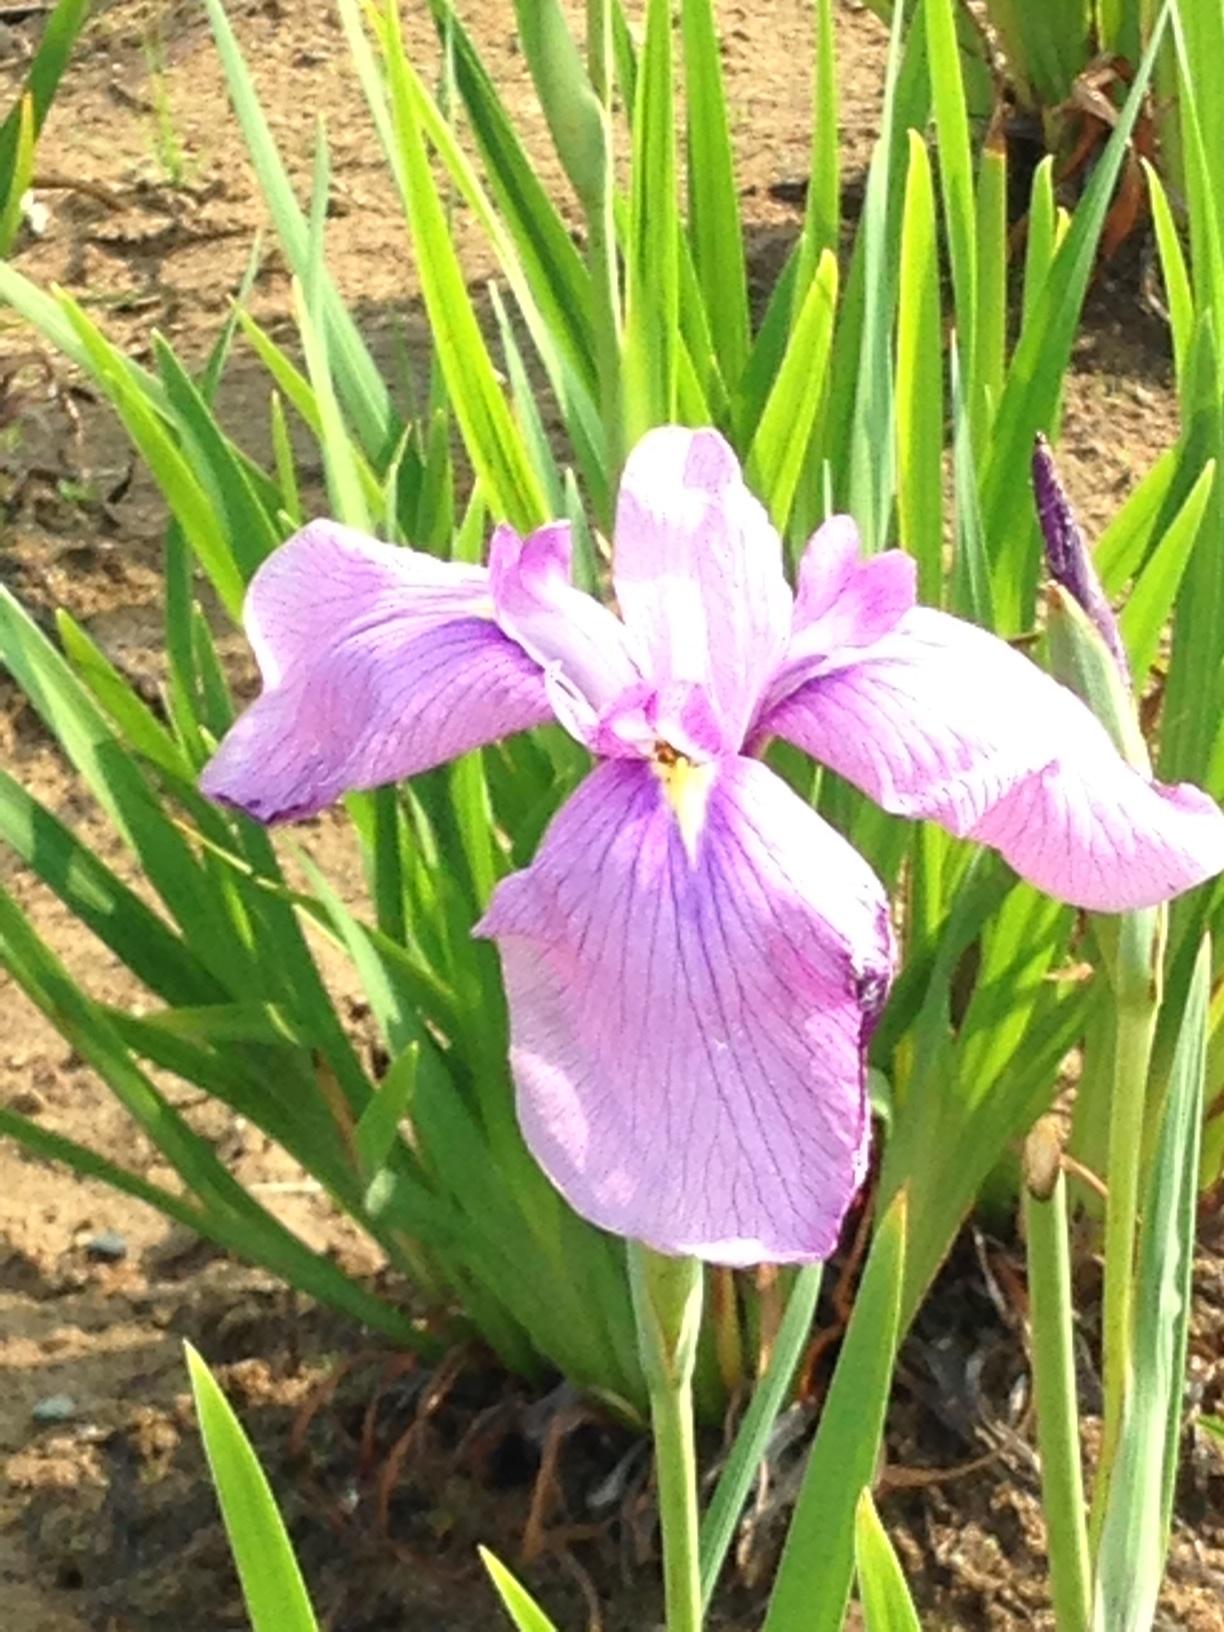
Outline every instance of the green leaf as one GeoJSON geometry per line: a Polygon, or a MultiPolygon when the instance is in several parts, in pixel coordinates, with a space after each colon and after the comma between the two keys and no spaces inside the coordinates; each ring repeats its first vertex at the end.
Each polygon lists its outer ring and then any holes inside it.
{"type": "MultiPolygon", "coordinates": [[[[163,338],[155,334],[153,344],[159,372],[176,419],[190,463],[207,492],[217,516],[224,518],[227,547],[244,581],[248,581],[267,554],[281,542],[281,533],[259,499],[242,460],[224,435],[213,410],[163,338]]],[[[230,316],[236,327],[236,307],[230,316]]]]}
{"type": "Polygon", "coordinates": [[[1094,563],[1105,589],[1111,594],[1117,594],[1139,570],[1151,547],[1157,527],[1166,509],[1175,480],[1181,473],[1180,449],[1170,448],[1160,455],[1101,533],[1094,551],[1094,563]]]}
{"type": "MultiPolygon", "coordinates": [[[[973,339],[971,422],[974,428],[974,448],[984,449],[1002,393],[1005,365],[1005,348],[1008,307],[1007,268],[1008,234],[1007,211],[1007,148],[1001,131],[990,131],[980,157],[976,210],[977,254],[977,301],[973,339]]],[[[970,354],[961,352],[968,362],[970,354]]]]}
{"type": "MultiPolygon", "coordinates": [[[[330,1259],[312,1251],[250,1195],[132,1059],[112,1022],[82,991],[26,919],[8,893],[0,887],[0,960],[23,990],[110,1087],[134,1121],[198,1199],[201,1218],[198,1228],[241,1258],[259,1263],[292,1284],[415,1349],[436,1342],[393,1308],[346,1276],[330,1259]]],[[[70,1141],[59,1152],[72,1160],[70,1141]]]]}
{"type": "Polygon", "coordinates": [[[918,598],[925,604],[939,606],[943,596],[943,398],[942,327],[932,178],[928,152],[920,134],[911,130],[900,252],[896,378],[897,505],[899,542],[918,562],[918,598]]]}
{"type": "Polygon", "coordinates": [[[8,255],[20,229],[22,218],[22,201],[32,179],[35,138],[33,99],[27,93],[20,98],[17,110],[19,115],[18,136],[10,170],[0,169],[0,229],[0,257],[8,255]]]}
{"type": "Polygon", "coordinates": [[[683,0],[682,13],[685,71],[689,227],[697,278],[722,372],[728,383],[737,381],[745,365],[749,346],[749,316],[743,238],[719,42],[711,0],[683,0]]]}
{"type": "Polygon", "coordinates": [[[1206,1059],[1206,1028],[1211,979],[1211,942],[1202,941],[1186,1003],[1142,1209],[1138,1251],[1132,1371],[1117,1456],[1110,1481],[1098,1553],[1094,1627],[1097,1632],[1146,1632],[1152,1624],[1168,1546],[1181,1419],[1195,1234],[1198,1159],[1206,1059]]]}
{"type": "Polygon", "coordinates": [[[859,1492],[873,1480],[885,1418],[898,1337],[906,1236],[906,1200],[903,1192],[894,1198],[876,1233],[809,1458],[764,1623],[763,1632],[840,1632],[853,1578],[855,1513],[859,1492]]]}
{"type": "Polygon", "coordinates": [[[42,20],[39,44],[30,66],[21,96],[0,127],[0,178],[20,173],[23,164],[19,157],[23,144],[28,144],[31,151],[41,131],[77,39],[90,11],[90,0],[58,0],[42,20]]]}
{"type": "Polygon", "coordinates": [[[1212,490],[1216,467],[1214,459],[1209,461],[1142,571],[1122,611],[1119,622],[1134,673],[1140,680],[1147,675],[1156,656],[1162,633],[1180,588],[1185,570],[1196,542],[1212,490]]]}
{"type": "MultiPolygon", "coordinates": [[[[308,224],[279,153],[222,0],[204,0],[232,100],[262,192],[292,271],[300,279],[307,278],[310,255],[308,224]]],[[[324,276],[321,293],[323,316],[342,394],[367,457],[376,458],[393,448],[399,429],[390,397],[380,371],[360,335],[356,323],[329,276],[324,276]]]]}
{"type": "Polygon", "coordinates": [[[793,328],[770,393],[762,411],[747,463],[751,484],[765,498],[776,529],[785,534],[821,400],[828,363],[837,299],[837,264],[833,251],[825,251],[793,328]]]}
{"type": "Polygon", "coordinates": [[[559,515],[562,509],[561,477],[537,401],[538,388],[533,382],[521,352],[512,322],[495,283],[488,285],[490,302],[501,339],[506,373],[510,386],[513,406],[540,486],[545,495],[549,515],[559,515]]]}
{"type": "MultiPolygon", "coordinates": [[[[523,147],[514,124],[465,27],[448,0],[431,0],[431,7],[451,50],[455,81],[471,123],[501,221],[459,147],[450,124],[432,102],[408,63],[425,133],[489,239],[547,368],[552,348],[562,353],[587,399],[597,390],[595,359],[597,348],[589,277],[563,217],[523,147]]],[[[563,404],[567,401],[554,374],[553,383],[563,404]]]]}
{"type": "Polygon", "coordinates": [[[131,749],[179,785],[177,790],[191,797],[194,793],[195,776],[193,767],[174,738],[86,632],[64,610],[56,614],[56,627],[64,653],[76,674],[115,724],[131,749]]]}
{"type": "Polygon", "coordinates": [[[995,612],[982,518],[980,511],[970,416],[960,373],[958,344],[954,335],[950,344],[950,364],[954,433],[953,466],[955,505],[955,544],[951,588],[951,605],[953,610],[988,629],[995,628],[995,612]]]}
{"type": "Polygon", "coordinates": [[[956,332],[962,356],[971,360],[977,355],[976,333],[978,296],[977,233],[968,115],[951,0],[923,0],[932,96],[938,142],[937,148],[942,199],[955,300],[956,332]]]}
{"type": "Polygon", "coordinates": [[[746,1501],[767,1450],[769,1438],[788,1393],[809,1337],[824,1268],[818,1264],[805,1267],[797,1273],[772,1349],[768,1366],[756,1387],[700,1526],[700,1560],[703,1602],[708,1606],[746,1501]]]}
{"type": "Polygon", "coordinates": [[[0,657],[140,861],[143,871],[191,942],[192,950],[225,990],[235,981],[259,982],[249,951],[236,937],[202,867],[137,766],[65,662],[11,595],[0,587],[0,657]]]}
{"type": "Polygon", "coordinates": [[[1173,342],[1176,375],[1179,385],[1183,380],[1186,360],[1195,317],[1194,300],[1182,245],[1164,186],[1156,169],[1145,159],[1143,165],[1159,254],[1173,342]]]}
{"type": "Polygon", "coordinates": [[[866,1632],[922,1632],[916,1610],[897,1557],[877,1512],[870,1488],[865,1486],[859,1496],[855,1519],[855,1557],[866,1632]]]}
{"type": "Polygon", "coordinates": [[[488,1550],[482,1547],[478,1551],[489,1574],[502,1604],[518,1632],[556,1632],[554,1625],[537,1603],[510,1571],[488,1550]]]}
{"type": "Polygon", "coordinates": [[[561,164],[589,215],[599,208],[604,186],[609,136],[603,111],[558,0],[514,0],[520,40],[561,164]]]}
{"type": "Polygon", "coordinates": [[[311,309],[311,301],[303,286],[295,280],[293,290],[295,314],[319,415],[320,443],[331,513],[347,525],[368,532],[371,524],[371,513],[360,478],[358,464],[344,424],[332,382],[331,363],[323,329],[311,309]]]}
{"type": "Polygon", "coordinates": [[[673,422],[676,418],[680,340],[680,273],[670,8],[668,0],[648,0],[645,43],[638,77],[634,117],[631,218],[626,253],[627,287],[623,367],[624,421],[630,446],[651,426],[673,422]]]}
{"type": "Polygon", "coordinates": [[[98,858],[94,850],[80,840],[6,772],[0,769],[0,835],[22,861],[57,894],[76,918],[85,925],[151,989],[169,1003],[217,1001],[225,992],[183,940],[98,858]]]}
{"type": "Polygon", "coordinates": [[[836,45],[832,0],[816,0],[812,127],[809,185],[803,232],[803,265],[796,289],[796,298],[801,298],[821,251],[838,248],[840,240],[840,148],[838,120],[836,45]]]}
{"type": "Polygon", "coordinates": [[[269,1485],[244,1430],[197,1350],[188,1343],[185,1347],[194,1400],[211,1472],[254,1632],[319,1632],[292,1546],[269,1485]]]}
{"type": "Polygon", "coordinates": [[[504,397],[468,293],[425,146],[420,107],[400,36],[397,4],[392,0],[387,13],[387,61],[394,125],[401,158],[402,198],[416,256],[421,285],[448,394],[476,473],[497,517],[525,532],[546,518],[547,506],[522,439],[504,397]]]}
{"type": "MultiPolygon", "coordinates": [[[[456,78],[489,176],[492,200],[459,144],[452,127],[429,94],[409,60],[401,59],[408,89],[423,132],[486,237],[512,293],[553,390],[596,505],[606,503],[609,475],[598,410],[595,358],[597,351],[591,282],[566,225],[523,150],[514,127],[470,39],[446,0],[434,0],[433,8],[449,48],[456,78]]],[[[404,187],[402,155],[362,30],[355,0],[340,0],[340,9],[379,131],[383,132],[393,170],[404,187]]],[[[378,29],[385,54],[393,49],[388,28],[378,29]]]]}
{"type": "MultiPolygon", "coordinates": [[[[914,54],[922,40],[915,30],[902,51],[902,7],[894,15],[887,62],[880,136],[869,169],[856,256],[862,317],[859,330],[852,413],[849,419],[849,506],[859,526],[866,552],[873,553],[884,548],[895,486],[895,442],[891,342],[895,311],[897,230],[900,220],[893,182],[894,152],[898,155],[906,124],[911,123],[920,59],[914,54]]],[[[845,304],[853,312],[855,275],[852,268],[850,293],[845,304]]],[[[830,412],[842,412],[831,397],[830,412]]]]}
{"type": "Polygon", "coordinates": [[[986,456],[981,483],[982,527],[993,557],[993,585],[1000,632],[1009,633],[1026,629],[1031,622],[1040,557],[1036,542],[1036,522],[1029,507],[1016,507],[1015,494],[1027,488],[1027,473],[1034,437],[1053,423],[1087,286],[1095,264],[1098,244],[1115,185],[1143,99],[1169,12],[1165,5],[1107,146],[1101,155],[1014,352],[986,456]]]}
{"type": "Polygon", "coordinates": [[[153,473],[185,535],[230,615],[238,620],[245,588],[228,542],[208,496],[165,425],[131,377],[120,355],[75,302],[66,294],[60,296],[62,308],[86,354],[89,366],[122,420],[131,439],[153,473]]]}
{"type": "MultiPolygon", "coordinates": [[[[1208,770],[1217,723],[1212,711],[1202,706],[1204,674],[1217,674],[1224,659],[1224,554],[1217,546],[1224,527],[1224,489],[1213,482],[1177,598],[1164,699],[1159,768],[1163,779],[1202,781],[1208,770]]],[[[1221,398],[1221,359],[1211,312],[1200,318],[1191,346],[1182,409],[1184,424],[1182,454],[1171,499],[1175,499],[1205,458],[1224,458],[1224,403],[1221,398]]]]}
{"type": "Polygon", "coordinates": [[[1053,181],[1054,156],[1048,153],[1040,162],[1034,172],[1030,196],[1026,240],[1021,332],[1031,318],[1057,248],[1057,209],[1053,181]]]}
{"type": "Polygon", "coordinates": [[[416,1043],[409,1045],[393,1063],[357,1124],[354,1137],[363,1173],[371,1180],[384,1165],[398,1133],[399,1125],[407,1115],[415,1087],[420,1048],[416,1043]]]}

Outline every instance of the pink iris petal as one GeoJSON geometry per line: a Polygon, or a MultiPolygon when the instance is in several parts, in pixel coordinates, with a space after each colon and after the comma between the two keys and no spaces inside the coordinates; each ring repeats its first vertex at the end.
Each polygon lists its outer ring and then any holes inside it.
{"type": "Polygon", "coordinates": [[[594,748],[599,721],[620,698],[641,684],[641,674],[623,624],[609,609],[571,584],[572,544],[569,522],[558,522],[541,527],[524,539],[504,524],[496,529],[491,543],[489,576],[498,625],[544,669],[555,711],[568,730],[594,748]]]}
{"type": "Polygon", "coordinates": [[[832,656],[873,642],[891,629],[916,600],[916,562],[897,550],[863,559],[857,526],[849,516],[834,515],[820,527],[809,542],[801,560],[788,660],[797,646],[832,656]]]}
{"type": "Polygon", "coordinates": [[[613,578],[622,618],[645,654],[651,680],[661,689],[676,681],[704,687],[721,729],[723,751],[739,750],[760,695],[782,656],[789,628],[792,598],[783,573],[781,543],[760,502],[747,490],[735,454],[717,432],[670,426],[650,431],[631,452],[622,477],[616,517],[613,578]]]}
{"type": "Polygon", "coordinates": [[[934,819],[955,833],[995,846],[1022,877],[1056,898],[1093,910],[1112,912],[1153,905],[1196,885],[1224,868],[1224,815],[1205,794],[1190,786],[1167,787],[1149,780],[1123,762],[1106,731],[1079,698],[997,637],[943,613],[920,607],[907,612],[890,633],[853,655],[854,661],[803,686],[764,717],[760,729],[794,742],[897,814],[934,819]]]}
{"type": "Polygon", "coordinates": [[[536,663],[495,625],[487,571],[381,543],[330,522],[312,522],[262,564],[249,589],[243,621],[264,681],[263,693],[230,730],[200,780],[204,794],[267,823],[314,814],[349,790],[369,788],[423,771],[476,747],[551,718],[543,674],[536,663]]]}
{"type": "Polygon", "coordinates": [[[502,882],[478,931],[498,940],[510,1006],[512,1062],[522,1128],[534,1154],[577,1211],[605,1227],[668,1251],[733,1264],[827,1257],[864,1172],[868,1133],[863,1053],[890,977],[892,951],[884,892],[864,860],[759,761],[734,758],[695,767],[664,768],[621,759],[598,767],[554,819],[530,868],[502,882]]]}
{"type": "Polygon", "coordinates": [[[760,705],[758,717],[763,719],[786,697],[814,678],[855,661],[861,648],[868,647],[892,629],[916,601],[916,565],[912,558],[895,549],[862,560],[858,530],[851,517],[836,514],[823,524],[809,542],[801,560],[791,632],[785,655],[760,705]]]}

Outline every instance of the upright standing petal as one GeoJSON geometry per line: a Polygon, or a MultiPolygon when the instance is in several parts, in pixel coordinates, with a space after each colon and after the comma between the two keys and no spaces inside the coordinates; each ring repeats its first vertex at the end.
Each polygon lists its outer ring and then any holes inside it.
{"type": "Polygon", "coordinates": [[[857,653],[885,635],[916,602],[916,562],[899,550],[888,550],[863,560],[859,534],[852,517],[834,514],[814,533],[802,557],[790,636],[784,656],[759,706],[761,719],[786,696],[811,680],[855,660],[857,653]]]}
{"type": "Polygon", "coordinates": [[[1224,813],[1198,788],[1155,784],[1125,764],[1104,728],[1080,699],[994,635],[942,613],[921,606],[907,613],[893,630],[845,664],[799,688],[766,715],[760,729],[793,741],[897,814],[934,819],[957,834],[995,846],[1021,875],[1054,897],[1094,910],[1121,911],[1159,903],[1224,870],[1224,813]]]}
{"type": "Polygon", "coordinates": [[[631,452],[623,473],[616,517],[613,578],[622,617],[645,653],[652,680],[662,687],[674,682],[696,684],[706,689],[722,728],[724,751],[739,749],[760,696],[786,645],[792,601],[783,571],[781,543],[762,505],[747,489],[733,451],[716,431],[666,427],[649,432],[631,452]]]}
{"type": "Polygon", "coordinates": [[[563,724],[580,740],[597,750],[600,722],[629,692],[646,690],[624,625],[607,607],[571,584],[572,533],[568,522],[554,522],[537,529],[524,540],[506,524],[495,529],[491,545],[489,575],[497,624],[544,669],[555,711],[563,724]]]}
{"type": "Polygon", "coordinates": [[[494,622],[487,572],[378,542],[331,522],[315,522],[297,534],[263,563],[249,589],[243,620],[264,681],[263,693],[230,730],[200,779],[203,793],[267,823],[316,813],[348,790],[366,789],[419,772],[473,748],[551,718],[542,671],[494,622]]]}
{"type": "Polygon", "coordinates": [[[868,1132],[863,1046],[884,999],[891,970],[891,945],[884,892],[863,859],[759,761],[736,759],[698,765],[617,761],[598,767],[552,822],[532,867],[502,882],[479,931],[499,942],[510,1006],[512,1063],[523,1130],[536,1158],[579,1212],[604,1227],[667,1251],[733,1264],[820,1259],[832,1251],[847,1206],[863,1178],[868,1132]]]}

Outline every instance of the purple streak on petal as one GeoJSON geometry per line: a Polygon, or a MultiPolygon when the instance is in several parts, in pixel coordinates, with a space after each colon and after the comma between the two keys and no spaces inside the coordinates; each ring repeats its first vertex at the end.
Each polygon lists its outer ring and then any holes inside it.
{"type": "Polygon", "coordinates": [[[1224,869],[1224,815],[1199,789],[1153,784],[1122,761],[1106,731],[1079,698],[997,637],[938,611],[917,607],[853,665],[804,686],[762,722],[762,729],[794,742],[898,814],[934,819],[956,834],[996,846],[1020,875],[1056,898],[1098,911],[1122,911],[1166,900],[1224,869]]]}
{"type": "Polygon", "coordinates": [[[640,685],[642,677],[624,626],[609,609],[570,583],[572,550],[570,523],[558,522],[541,527],[524,539],[507,526],[498,526],[492,538],[489,573],[498,626],[545,669],[557,717],[581,740],[592,746],[599,718],[622,696],[640,685]]]}
{"type": "Polygon", "coordinates": [[[1089,551],[1057,472],[1051,451],[1045,437],[1039,434],[1035,441],[1032,459],[1032,479],[1038,515],[1045,543],[1047,561],[1052,578],[1071,594],[1091,620],[1113,656],[1127,688],[1131,686],[1129,662],[1114,613],[1103,591],[1089,551]]]}
{"type": "Polygon", "coordinates": [[[861,650],[884,636],[915,603],[916,594],[916,562],[900,551],[891,550],[866,559],[860,559],[860,537],[852,517],[837,514],[825,522],[808,543],[800,564],[798,587],[789,643],[783,660],[759,709],[762,719],[787,696],[808,682],[857,660],[861,650]]]}
{"type": "Polygon", "coordinates": [[[732,450],[718,433],[672,426],[649,431],[629,456],[621,482],[616,520],[613,577],[622,617],[645,654],[650,678],[659,688],[685,681],[705,687],[720,725],[723,752],[739,749],[759,698],[781,658],[789,628],[792,600],[783,572],[781,543],[760,502],[749,493],[732,450]]]}
{"type": "Polygon", "coordinates": [[[820,1259],[833,1250],[844,1213],[863,1178],[868,1135],[863,1048],[889,986],[892,950],[884,892],[862,858],[762,764],[736,758],[686,770],[699,781],[704,810],[684,832],[655,766],[622,760],[598,767],[555,818],[531,867],[502,883],[478,932],[496,937],[502,957],[511,1014],[511,1058],[523,1131],[536,1157],[574,1207],[597,1224],[663,1250],[732,1264],[820,1259]]]}
{"type": "Polygon", "coordinates": [[[299,532],[261,566],[250,586],[243,620],[265,684],[262,694],[230,730],[200,779],[204,794],[269,823],[315,814],[348,790],[365,789],[412,775],[489,741],[546,721],[552,714],[540,668],[493,623],[487,572],[374,541],[331,522],[315,522],[299,532]]]}

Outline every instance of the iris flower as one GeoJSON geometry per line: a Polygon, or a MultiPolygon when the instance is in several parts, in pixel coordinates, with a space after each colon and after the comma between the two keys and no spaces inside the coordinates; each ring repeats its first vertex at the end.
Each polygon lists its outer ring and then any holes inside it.
{"type": "Polygon", "coordinates": [[[1105,913],[1159,903],[1224,868],[1224,815],[1194,786],[1162,787],[1129,768],[1080,699],[991,633],[915,602],[914,562],[895,550],[863,559],[852,521],[834,516],[810,540],[791,593],[779,538],[725,441],[713,431],[666,427],[648,433],[628,459],[619,493],[611,576],[619,615],[571,585],[569,527],[555,522],[522,539],[506,525],[494,531],[488,568],[450,563],[319,520],[270,556],[251,584],[244,621],[265,685],[203,772],[203,791],[265,823],[310,816],[349,791],[392,782],[554,717],[593,754],[596,765],[551,822],[529,867],[501,881],[476,933],[496,940],[504,968],[519,1119],[530,1149],[572,1205],[595,1223],[664,1251],[733,1264],[823,1259],[864,1176],[869,1133],[864,1051],[888,991],[895,956],[885,892],[865,860],[758,757],[770,738],[794,743],[892,811],[996,848],[1022,877],[1059,899],[1105,913]]]}

